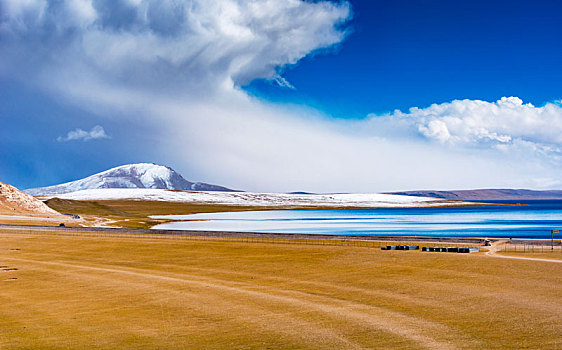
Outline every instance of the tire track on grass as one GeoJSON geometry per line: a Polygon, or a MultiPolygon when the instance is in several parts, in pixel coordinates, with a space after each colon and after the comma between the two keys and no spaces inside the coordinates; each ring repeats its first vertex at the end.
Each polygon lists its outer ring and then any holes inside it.
{"type": "MultiPolygon", "coordinates": [[[[6,259],[24,262],[77,269],[121,274],[141,278],[193,285],[199,287],[213,288],[228,293],[258,298],[268,302],[274,302],[291,305],[326,314],[337,319],[342,318],[360,325],[394,334],[411,341],[422,347],[432,349],[457,349],[456,345],[450,342],[437,339],[426,334],[431,333],[449,334],[456,331],[444,325],[412,317],[393,311],[372,306],[324,296],[313,295],[301,292],[274,289],[270,287],[258,286],[262,289],[270,289],[270,292],[260,290],[251,290],[241,287],[257,287],[233,282],[234,286],[224,285],[224,281],[180,274],[183,278],[150,273],[139,269],[92,266],[58,262],[49,262],[10,257],[6,259]],[[281,294],[272,294],[271,292],[276,292],[281,294]]],[[[467,340],[474,343],[475,339],[464,339],[463,335],[456,334],[454,336],[461,341],[467,340]]]]}

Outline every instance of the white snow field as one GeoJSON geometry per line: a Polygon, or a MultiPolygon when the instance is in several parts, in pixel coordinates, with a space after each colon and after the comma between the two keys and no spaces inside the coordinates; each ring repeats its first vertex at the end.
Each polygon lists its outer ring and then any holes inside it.
{"type": "Polygon", "coordinates": [[[96,189],[84,190],[68,193],[40,197],[44,199],[56,197],[64,199],[83,200],[132,200],[178,202],[186,203],[231,205],[242,206],[277,206],[281,207],[294,206],[304,207],[308,206],[345,207],[396,207],[455,206],[474,203],[446,200],[436,198],[381,194],[295,194],[273,193],[229,192],[205,191],[176,191],[160,189],[136,189],[108,188],[106,189],[96,189]]]}

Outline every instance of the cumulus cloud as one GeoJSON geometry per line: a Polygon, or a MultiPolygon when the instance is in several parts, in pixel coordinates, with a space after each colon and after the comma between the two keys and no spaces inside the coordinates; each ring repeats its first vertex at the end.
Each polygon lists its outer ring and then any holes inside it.
{"type": "MultiPolygon", "coordinates": [[[[517,152],[524,150],[557,158],[562,155],[562,106],[556,102],[548,103],[541,107],[536,107],[529,103],[524,103],[519,97],[503,97],[495,102],[489,102],[477,100],[456,100],[448,103],[434,104],[426,108],[411,107],[407,113],[396,111],[382,122],[409,128],[415,130],[423,137],[451,147],[495,148],[505,152],[512,151],[517,152]]],[[[375,116],[371,116],[374,123],[382,123],[381,119],[375,116]]]]}
{"type": "MultiPolygon", "coordinates": [[[[432,188],[503,187],[555,187],[560,185],[560,105],[555,103],[536,108],[513,97],[494,102],[462,100],[351,121],[336,120],[310,108],[275,104],[248,96],[240,87],[254,79],[269,79],[286,88],[294,87],[282,77],[283,70],[307,56],[338,45],[348,34],[346,24],[353,12],[347,2],[279,0],[0,0],[0,73],[36,86],[51,93],[54,99],[63,99],[108,119],[118,118],[150,130],[152,142],[135,145],[140,156],[149,149],[162,155],[153,161],[171,164],[192,179],[218,183],[246,190],[374,191],[432,188]]],[[[60,140],[85,139],[91,132],[77,129],[60,140]]]]}
{"type": "Polygon", "coordinates": [[[105,132],[102,126],[96,125],[89,131],[85,131],[79,128],[75,129],[76,130],[69,131],[65,137],[59,136],[57,139],[58,142],[64,142],[73,141],[77,140],[88,141],[96,139],[106,139],[110,138],[105,132]]]}
{"type": "Polygon", "coordinates": [[[417,126],[419,131],[428,138],[432,138],[444,143],[486,143],[491,142],[501,144],[511,143],[515,140],[522,140],[535,143],[562,144],[562,109],[560,104],[548,103],[542,107],[536,107],[529,103],[525,104],[519,97],[503,97],[495,102],[490,102],[475,100],[456,100],[449,103],[435,104],[427,108],[411,108],[408,113],[395,112],[395,117],[411,119],[417,126]]]}
{"type": "Polygon", "coordinates": [[[166,92],[180,88],[212,89],[239,86],[257,78],[276,79],[283,82],[278,73],[284,66],[294,64],[300,59],[314,51],[340,42],[347,33],[341,26],[350,16],[350,8],[347,3],[266,0],[254,1],[230,0],[68,0],[60,1],[38,0],[3,0],[0,30],[3,41],[5,61],[30,63],[35,57],[28,58],[33,51],[43,60],[41,71],[52,79],[54,74],[61,80],[60,71],[52,68],[63,68],[64,72],[80,72],[74,79],[93,75],[96,79],[133,88],[158,89],[166,88],[166,92]]]}

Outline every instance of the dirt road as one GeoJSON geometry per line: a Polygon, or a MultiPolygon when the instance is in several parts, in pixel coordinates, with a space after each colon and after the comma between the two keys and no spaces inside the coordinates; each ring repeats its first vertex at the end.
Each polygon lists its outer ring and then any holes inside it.
{"type": "Polygon", "coordinates": [[[533,258],[531,257],[522,257],[505,255],[497,254],[500,245],[505,244],[509,241],[497,241],[492,243],[492,246],[486,247],[489,249],[488,250],[485,254],[485,255],[497,258],[511,259],[520,260],[538,261],[542,262],[561,263],[562,263],[562,260],[554,259],[533,258]]]}

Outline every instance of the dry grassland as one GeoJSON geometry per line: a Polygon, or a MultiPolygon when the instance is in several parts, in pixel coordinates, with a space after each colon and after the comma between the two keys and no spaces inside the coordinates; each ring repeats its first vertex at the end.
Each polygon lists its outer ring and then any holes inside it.
{"type": "Polygon", "coordinates": [[[547,259],[560,260],[562,261],[562,252],[559,251],[549,252],[546,248],[544,253],[540,252],[503,252],[501,251],[496,254],[514,257],[519,257],[543,259],[547,259]]]}
{"type": "MultiPolygon", "coordinates": [[[[44,226],[58,226],[58,224],[64,221],[60,220],[54,221],[50,221],[39,219],[31,218],[33,219],[20,219],[14,218],[16,219],[8,218],[0,218],[0,224],[13,225],[21,225],[44,226]]],[[[65,221],[65,225],[70,226],[77,226],[70,223],[66,222],[65,221]]]]}
{"type": "Polygon", "coordinates": [[[3,233],[0,239],[0,349],[46,348],[212,349],[345,349],[378,348],[488,349],[511,348],[562,349],[562,264],[504,259],[478,254],[429,253],[400,251],[381,251],[373,248],[294,245],[146,238],[84,237],[12,234],[3,233]]]}

